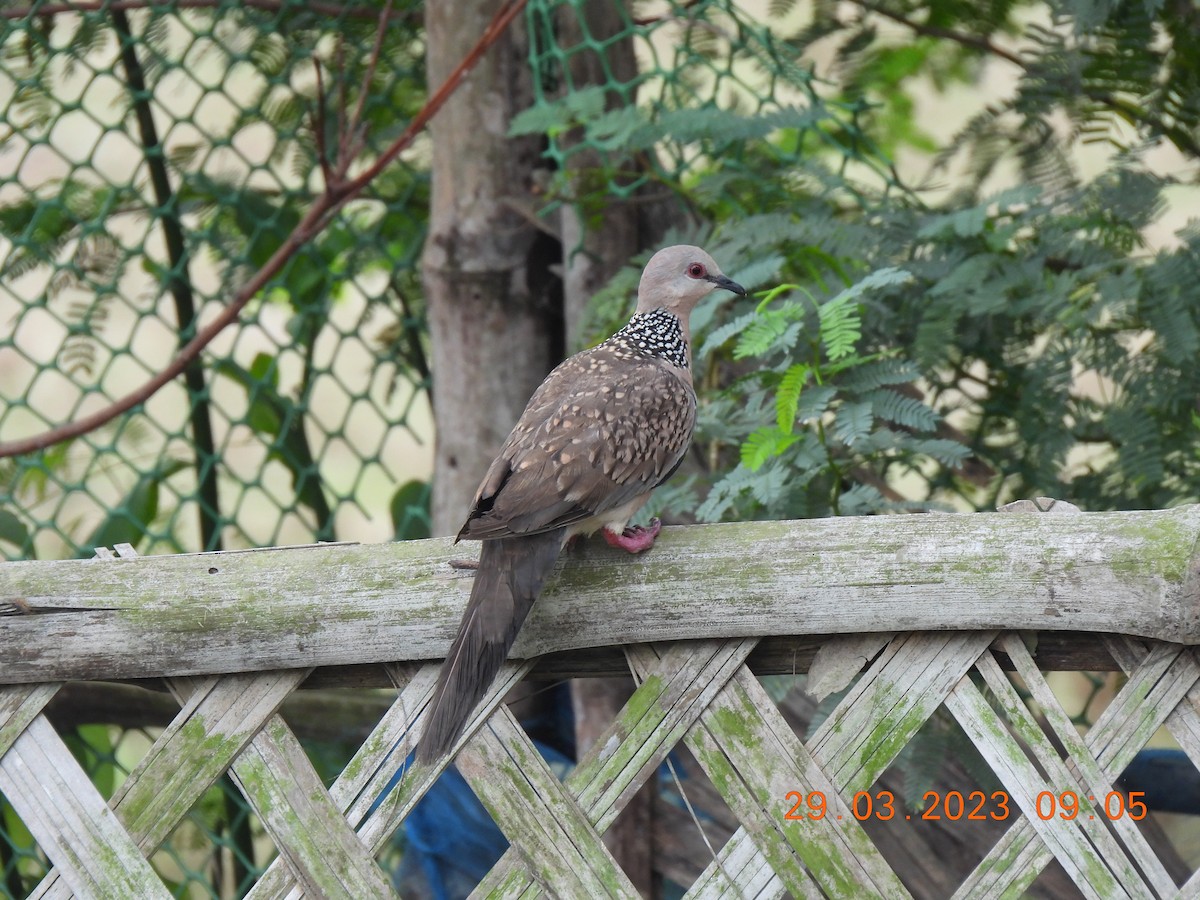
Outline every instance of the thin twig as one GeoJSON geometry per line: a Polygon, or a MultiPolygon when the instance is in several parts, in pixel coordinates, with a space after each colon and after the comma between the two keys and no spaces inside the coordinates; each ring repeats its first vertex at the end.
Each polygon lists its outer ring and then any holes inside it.
{"type": "MultiPolygon", "coordinates": [[[[335,43],[334,54],[334,65],[338,74],[337,81],[337,122],[338,144],[335,160],[335,166],[345,158],[349,145],[348,137],[349,127],[347,116],[347,98],[345,74],[345,51],[344,42],[340,39],[335,43]]],[[[345,175],[345,171],[336,171],[335,179],[345,175]]],[[[324,102],[323,96],[319,101],[324,102]]]]}
{"type": "Polygon", "coordinates": [[[323,178],[323,183],[327,185],[333,181],[333,177],[326,140],[327,126],[325,115],[325,91],[321,65],[319,59],[314,56],[313,63],[315,71],[317,90],[317,101],[313,110],[312,123],[315,138],[316,150],[323,178]]]}
{"type": "Polygon", "coordinates": [[[961,45],[984,51],[999,58],[1004,59],[1024,69],[1028,66],[1018,55],[995,44],[985,37],[916,22],[899,13],[894,12],[866,0],[853,0],[857,5],[865,10],[882,16],[906,27],[920,35],[949,40],[961,45]]]}
{"type": "MultiPolygon", "coordinates": [[[[104,11],[153,10],[159,12],[169,12],[179,9],[205,9],[225,5],[226,0],[74,0],[76,1],[11,8],[0,10],[0,19],[46,18],[64,14],[104,11]]],[[[364,6],[344,6],[334,3],[309,1],[296,11],[314,12],[334,17],[346,16],[356,18],[378,18],[378,11],[364,6]]],[[[269,11],[279,11],[292,6],[286,0],[243,0],[242,6],[269,11]]],[[[411,11],[393,14],[399,19],[406,19],[411,16],[411,11]]]]}
{"type": "Polygon", "coordinates": [[[95,413],[32,437],[0,444],[0,459],[33,452],[93,431],[120,415],[142,404],[183,371],[225,327],[235,321],[242,310],[307,242],[320,232],[329,216],[364,189],[407,148],[446,102],[466,76],[524,8],[527,0],[511,0],[497,12],[480,38],[438,90],[429,98],[404,131],[374,162],[355,178],[330,183],[269,259],[236,294],[231,302],[181,350],[171,363],[141,387],[95,413]]]}
{"type": "Polygon", "coordinates": [[[359,155],[364,147],[366,134],[363,118],[365,111],[365,103],[371,89],[371,84],[376,73],[383,46],[383,38],[387,18],[390,14],[393,0],[388,0],[380,14],[380,20],[372,50],[362,82],[354,111],[351,117],[351,122],[355,123],[354,134],[349,145],[348,162],[359,155]]]}

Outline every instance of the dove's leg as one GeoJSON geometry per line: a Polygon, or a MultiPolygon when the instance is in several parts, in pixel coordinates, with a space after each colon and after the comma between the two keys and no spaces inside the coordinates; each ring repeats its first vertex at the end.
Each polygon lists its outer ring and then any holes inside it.
{"type": "Polygon", "coordinates": [[[661,521],[657,518],[653,518],[648,527],[638,526],[626,527],[621,533],[615,533],[606,528],[602,529],[603,538],[611,546],[619,548],[631,553],[640,553],[652,547],[661,529],[661,521]]]}

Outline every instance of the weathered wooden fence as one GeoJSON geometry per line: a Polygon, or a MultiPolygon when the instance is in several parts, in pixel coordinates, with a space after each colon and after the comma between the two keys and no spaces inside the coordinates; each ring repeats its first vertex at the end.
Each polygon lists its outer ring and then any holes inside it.
{"type": "MultiPolygon", "coordinates": [[[[852,805],[857,792],[868,791],[936,709],[946,707],[1005,787],[982,814],[1013,821],[954,896],[1017,896],[1055,859],[1085,897],[1200,897],[1200,874],[1177,885],[1133,819],[1102,808],[1119,774],[1161,725],[1200,765],[1200,559],[1200,506],[1165,511],[1081,514],[936,515],[668,528],[653,552],[636,559],[593,545],[567,555],[458,752],[458,766],[513,845],[476,892],[482,896],[637,896],[600,837],[675,745],[685,743],[742,824],[688,893],[694,897],[904,897],[911,893],[882,857],[852,805]],[[563,674],[632,669],[640,686],[608,732],[561,782],[499,699],[536,666],[563,674]],[[752,673],[806,670],[816,643],[826,670],[858,679],[807,742],[798,738],[752,673]],[[1082,737],[1048,686],[1042,670],[1064,666],[1119,667],[1128,677],[1105,711],[1082,737]],[[1043,792],[1084,797],[1077,817],[1045,816],[1035,805],[1043,792]],[[1036,716],[1005,670],[1016,670],[1039,710],[1036,716]]],[[[474,550],[435,540],[370,546],[340,544],[219,554],[0,564],[0,787],[55,866],[35,897],[160,897],[167,893],[146,859],[215,780],[228,770],[281,852],[250,897],[376,897],[394,893],[373,857],[440,772],[416,766],[395,779],[420,728],[438,666],[465,603],[469,573],[449,564],[474,550]],[[180,711],[108,804],[103,800],[45,717],[45,707],[66,680],[164,679],[180,711]],[[383,674],[399,689],[395,702],[333,785],[326,790],[277,708],[312,675],[328,683],[375,684],[383,674]]]]}

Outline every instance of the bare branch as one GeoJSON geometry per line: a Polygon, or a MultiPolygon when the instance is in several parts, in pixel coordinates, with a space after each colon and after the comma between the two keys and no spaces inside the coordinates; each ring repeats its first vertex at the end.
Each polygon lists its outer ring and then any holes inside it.
{"type": "Polygon", "coordinates": [[[334,180],[326,141],[327,125],[325,117],[325,91],[321,64],[318,58],[314,57],[313,62],[315,71],[317,90],[317,97],[312,116],[312,124],[315,140],[316,151],[323,178],[323,182],[326,186],[334,180]]]}
{"type": "MultiPolygon", "coordinates": [[[[197,9],[214,8],[223,5],[224,0],[119,0],[74,0],[74,2],[50,3],[4,9],[0,9],[0,19],[46,18],[64,14],[104,11],[123,11],[148,9],[164,13],[185,8],[197,9]]],[[[335,17],[346,16],[357,18],[377,18],[379,13],[368,7],[345,6],[335,3],[309,1],[304,10],[335,17]]],[[[284,0],[243,0],[244,7],[270,11],[279,11],[285,7],[284,0]]],[[[388,14],[402,20],[408,19],[413,13],[402,12],[388,14]]]]}
{"type": "Polygon", "coordinates": [[[393,0],[388,0],[381,12],[375,40],[362,81],[355,108],[350,118],[350,137],[347,165],[361,152],[365,144],[366,131],[363,122],[366,100],[370,92],[372,82],[376,73],[383,46],[383,39],[387,18],[390,14],[393,0]]]}
{"type": "Polygon", "coordinates": [[[465,77],[523,9],[528,0],[510,0],[495,15],[472,49],[414,117],[405,130],[374,162],[355,178],[328,184],[301,220],[258,272],[245,283],[228,306],[193,338],[165,368],[141,387],[95,413],[32,437],[0,444],[0,459],[35,452],[95,430],[122,414],[142,404],[183,371],[225,327],[235,321],[242,310],[284,266],[293,255],[319,232],[330,215],[363,190],[408,147],[454,92],[465,77]]]}
{"type": "Polygon", "coordinates": [[[985,37],[916,22],[900,14],[865,0],[853,0],[860,8],[884,17],[904,26],[916,33],[925,36],[948,40],[961,45],[982,51],[1007,61],[1023,69],[1027,68],[1026,64],[1018,55],[995,44],[985,37]]]}

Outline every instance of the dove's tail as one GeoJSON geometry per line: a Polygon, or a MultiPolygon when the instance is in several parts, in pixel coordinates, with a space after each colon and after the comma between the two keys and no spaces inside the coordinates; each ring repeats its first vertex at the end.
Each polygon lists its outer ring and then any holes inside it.
{"type": "Polygon", "coordinates": [[[555,562],[564,543],[565,528],[540,534],[482,541],[481,557],[467,608],[439,676],[416,753],[417,762],[430,763],[448,752],[461,733],[474,708],[492,683],[555,562]]]}

